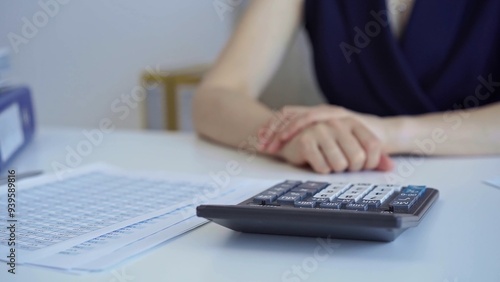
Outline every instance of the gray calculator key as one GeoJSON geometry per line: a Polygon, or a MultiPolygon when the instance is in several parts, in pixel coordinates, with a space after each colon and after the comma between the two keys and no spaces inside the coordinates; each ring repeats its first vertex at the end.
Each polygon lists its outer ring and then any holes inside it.
{"type": "Polygon", "coordinates": [[[409,212],[410,209],[416,201],[418,197],[402,196],[398,196],[391,202],[389,206],[393,209],[394,212],[409,212]]]}
{"type": "Polygon", "coordinates": [[[307,188],[303,188],[298,187],[294,188],[290,191],[293,192],[306,193],[307,196],[311,196],[315,194],[316,193],[316,189],[307,188]]]}
{"type": "Polygon", "coordinates": [[[292,181],[290,182],[285,182],[278,184],[274,186],[269,189],[270,190],[274,188],[282,188],[288,191],[297,186],[302,182],[292,181]]]}
{"type": "Polygon", "coordinates": [[[368,209],[368,205],[360,203],[351,203],[346,205],[346,209],[351,210],[362,211],[366,211],[368,209]]]}
{"type": "Polygon", "coordinates": [[[329,202],[329,199],[327,198],[322,198],[314,197],[310,199],[314,201],[316,202],[319,203],[329,202]]]}
{"type": "Polygon", "coordinates": [[[286,180],[282,183],[287,184],[291,184],[298,185],[302,183],[302,181],[296,180],[286,180]]]}
{"type": "Polygon", "coordinates": [[[308,181],[304,183],[303,183],[298,186],[300,188],[314,189],[317,191],[319,191],[324,188],[328,186],[330,184],[328,183],[322,182],[308,181]]]}
{"type": "Polygon", "coordinates": [[[342,207],[344,207],[349,204],[354,203],[355,203],[355,200],[353,199],[337,199],[333,202],[339,203],[342,207]]]}
{"type": "Polygon", "coordinates": [[[368,207],[368,209],[374,209],[378,208],[382,204],[380,200],[362,200],[362,202],[360,203],[367,205],[368,207]]]}
{"type": "Polygon", "coordinates": [[[264,194],[260,194],[253,198],[253,202],[255,203],[262,204],[270,204],[270,203],[275,201],[278,197],[278,195],[274,194],[262,193],[264,194]]]}
{"type": "Polygon", "coordinates": [[[304,199],[306,197],[306,193],[289,192],[279,197],[277,200],[279,204],[293,204],[297,201],[304,199]]]}
{"type": "Polygon", "coordinates": [[[308,200],[306,201],[296,201],[294,204],[295,207],[309,208],[313,208],[315,207],[317,203],[316,201],[308,200]]]}
{"type": "Polygon", "coordinates": [[[320,208],[333,209],[341,209],[342,205],[340,202],[324,202],[319,205],[320,208]]]}
{"type": "Polygon", "coordinates": [[[268,192],[273,192],[279,195],[280,196],[286,193],[291,189],[293,188],[278,187],[274,187],[272,188],[271,188],[265,191],[268,192]]]}

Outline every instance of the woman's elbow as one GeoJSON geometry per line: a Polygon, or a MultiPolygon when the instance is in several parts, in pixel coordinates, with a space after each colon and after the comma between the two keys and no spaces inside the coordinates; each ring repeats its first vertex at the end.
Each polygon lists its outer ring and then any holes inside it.
{"type": "Polygon", "coordinates": [[[216,93],[212,91],[208,88],[201,85],[197,90],[193,98],[192,105],[192,116],[193,124],[194,128],[198,134],[205,136],[209,134],[209,130],[212,125],[214,117],[219,111],[218,107],[221,105],[218,101],[221,98],[216,93]]]}

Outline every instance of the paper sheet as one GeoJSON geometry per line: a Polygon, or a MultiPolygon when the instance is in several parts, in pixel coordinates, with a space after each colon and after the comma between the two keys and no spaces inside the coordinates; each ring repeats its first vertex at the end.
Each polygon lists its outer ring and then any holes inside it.
{"type": "MultiPolygon", "coordinates": [[[[211,178],[189,175],[177,176],[148,172],[127,172],[107,166],[97,165],[76,170],[62,180],[51,176],[44,176],[25,181],[17,197],[19,211],[16,216],[20,227],[16,239],[16,251],[21,260],[16,263],[26,263],[61,270],[77,272],[89,272],[102,270],[207,222],[195,216],[195,206],[205,202],[225,204],[236,204],[276,183],[276,181],[260,180],[230,179],[229,183],[215,183],[211,178]]],[[[0,244],[0,254],[8,254],[8,247],[3,240],[0,244]]],[[[6,202],[6,193],[0,193],[0,201],[4,206],[6,202]]],[[[5,222],[7,215],[0,213],[0,220],[5,222]]],[[[8,231],[2,230],[0,235],[6,236],[8,231]]],[[[0,260],[5,260],[6,256],[2,255],[0,260]]]]}

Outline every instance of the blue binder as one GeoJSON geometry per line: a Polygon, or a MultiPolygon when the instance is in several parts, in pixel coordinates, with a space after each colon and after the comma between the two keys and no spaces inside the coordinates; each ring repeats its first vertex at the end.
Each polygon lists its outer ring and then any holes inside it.
{"type": "Polygon", "coordinates": [[[30,90],[26,87],[11,87],[9,88],[0,89],[0,174],[5,173],[8,165],[33,138],[35,127],[35,122],[34,113],[30,90]]]}

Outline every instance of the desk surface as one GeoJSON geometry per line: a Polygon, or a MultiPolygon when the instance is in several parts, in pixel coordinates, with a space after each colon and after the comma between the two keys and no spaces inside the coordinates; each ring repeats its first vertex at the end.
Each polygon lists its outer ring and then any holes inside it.
{"type": "MultiPolygon", "coordinates": [[[[500,189],[486,185],[481,181],[500,175],[500,157],[447,158],[410,159],[403,157],[398,159],[394,175],[403,179],[405,184],[422,184],[438,188],[441,193],[440,198],[420,225],[405,232],[393,242],[386,243],[340,240],[331,241],[333,247],[325,249],[315,238],[288,237],[237,233],[210,223],[171,241],[107,272],[77,276],[35,267],[19,266],[16,275],[9,274],[5,265],[0,273],[1,281],[210,281],[434,281],[439,282],[486,281],[500,281],[500,220],[500,189]]],[[[199,140],[194,135],[151,132],[116,131],[105,135],[102,141],[94,146],[89,154],[76,161],[77,165],[104,162],[127,169],[145,169],[202,174],[222,172],[229,161],[237,161],[242,167],[241,176],[280,179],[311,179],[333,181],[360,181],[383,182],[391,175],[371,172],[322,176],[263,157],[250,160],[244,154],[199,140]]],[[[20,172],[37,169],[53,172],[54,161],[65,164],[68,153],[86,138],[81,129],[46,129],[39,131],[34,141],[11,166],[20,172]]]]}

